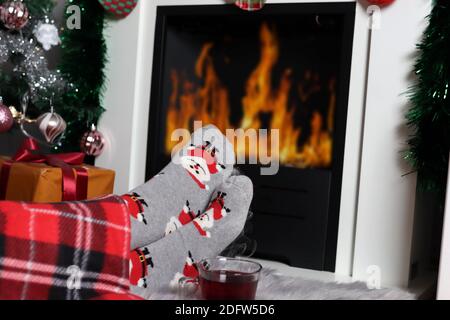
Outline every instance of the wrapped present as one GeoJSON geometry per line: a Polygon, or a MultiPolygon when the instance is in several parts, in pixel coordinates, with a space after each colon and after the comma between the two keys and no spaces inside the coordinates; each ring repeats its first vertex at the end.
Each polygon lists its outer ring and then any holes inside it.
{"type": "Polygon", "coordinates": [[[0,157],[0,200],[46,202],[56,202],[92,199],[111,194],[113,189],[115,175],[114,171],[83,164],[84,153],[49,154],[45,155],[39,153],[39,149],[35,141],[28,138],[13,158],[0,157]]]}

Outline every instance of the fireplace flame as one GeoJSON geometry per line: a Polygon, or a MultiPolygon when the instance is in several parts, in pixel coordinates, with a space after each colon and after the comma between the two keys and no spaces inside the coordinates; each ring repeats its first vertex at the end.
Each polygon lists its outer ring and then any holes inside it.
{"type": "Polygon", "coordinates": [[[281,164],[305,168],[329,167],[332,162],[332,137],[336,99],[335,79],[330,80],[328,85],[329,97],[326,121],[319,111],[314,111],[310,120],[310,133],[301,146],[299,141],[303,133],[302,128],[296,125],[294,120],[299,107],[294,105],[289,105],[289,96],[292,90],[296,90],[301,102],[306,103],[312,94],[319,93],[322,89],[318,80],[319,75],[307,70],[303,78],[308,84],[300,83],[297,88],[293,88],[291,77],[292,70],[288,68],[284,70],[277,88],[272,82],[273,76],[272,72],[279,59],[279,45],[277,35],[265,22],[260,28],[261,53],[259,63],[251,73],[245,85],[245,95],[242,99],[242,110],[243,116],[237,126],[233,126],[230,122],[230,107],[228,90],[221,81],[215,69],[213,59],[210,53],[214,43],[204,43],[195,65],[195,75],[203,85],[199,85],[189,80],[176,70],[171,71],[172,92],[169,101],[166,129],[165,151],[169,154],[178,142],[171,141],[171,134],[177,128],[190,129],[193,121],[201,121],[205,124],[215,124],[222,132],[237,127],[244,129],[268,129],[268,137],[263,138],[269,142],[265,148],[269,150],[259,150],[264,147],[260,144],[255,148],[249,148],[245,142],[238,139],[235,148],[237,155],[244,155],[248,157],[257,157],[259,153],[279,157],[281,164]],[[279,150],[270,150],[270,133],[271,129],[279,129],[279,150]],[[270,115],[268,126],[263,127],[261,115],[270,115]]]}

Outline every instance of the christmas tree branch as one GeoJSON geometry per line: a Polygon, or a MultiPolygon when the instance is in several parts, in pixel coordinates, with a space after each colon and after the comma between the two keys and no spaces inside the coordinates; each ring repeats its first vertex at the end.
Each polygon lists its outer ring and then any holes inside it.
{"type": "Polygon", "coordinates": [[[432,190],[441,192],[445,190],[450,146],[450,24],[450,3],[446,1],[435,1],[435,5],[429,18],[429,25],[425,31],[422,43],[418,45],[420,55],[415,66],[415,72],[417,76],[417,82],[411,89],[411,106],[406,116],[409,126],[413,129],[414,133],[408,141],[409,149],[405,157],[420,174],[419,184],[426,190],[432,190]]]}

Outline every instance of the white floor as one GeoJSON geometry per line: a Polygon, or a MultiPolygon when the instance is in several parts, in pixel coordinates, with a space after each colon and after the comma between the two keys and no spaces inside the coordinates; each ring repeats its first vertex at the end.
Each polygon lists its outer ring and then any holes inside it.
{"type": "MultiPolygon", "coordinates": [[[[312,270],[293,267],[279,262],[252,258],[247,258],[246,259],[260,263],[265,268],[274,269],[282,275],[296,277],[300,277],[308,279],[329,282],[351,283],[355,281],[352,277],[348,276],[340,275],[330,272],[312,270]]],[[[430,274],[413,281],[406,290],[415,295],[427,299],[433,299],[432,294],[433,288],[436,283],[436,275],[430,274]]]]}
{"type": "Polygon", "coordinates": [[[260,263],[264,268],[268,268],[273,269],[277,271],[281,274],[286,276],[299,277],[315,280],[319,280],[329,282],[342,282],[344,283],[353,281],[351,277],[347,276],[337,275],[335,273],[329,272],[312,270],[293,267],[287,265],[279,262],[250,258],[250,260],[260,263]]]}

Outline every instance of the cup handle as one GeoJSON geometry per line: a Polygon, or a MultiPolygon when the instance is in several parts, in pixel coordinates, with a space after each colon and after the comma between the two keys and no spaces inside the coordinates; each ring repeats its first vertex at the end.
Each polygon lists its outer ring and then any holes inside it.
{"type": "Polygon", "coordinates": [[[178,293],[180,297],[184,299],[189,298],[194,298],[197,294],[199,291],[199,277],[195,277],[197,278],[192,278],[185,282],[178,285],[178,293]]]}

